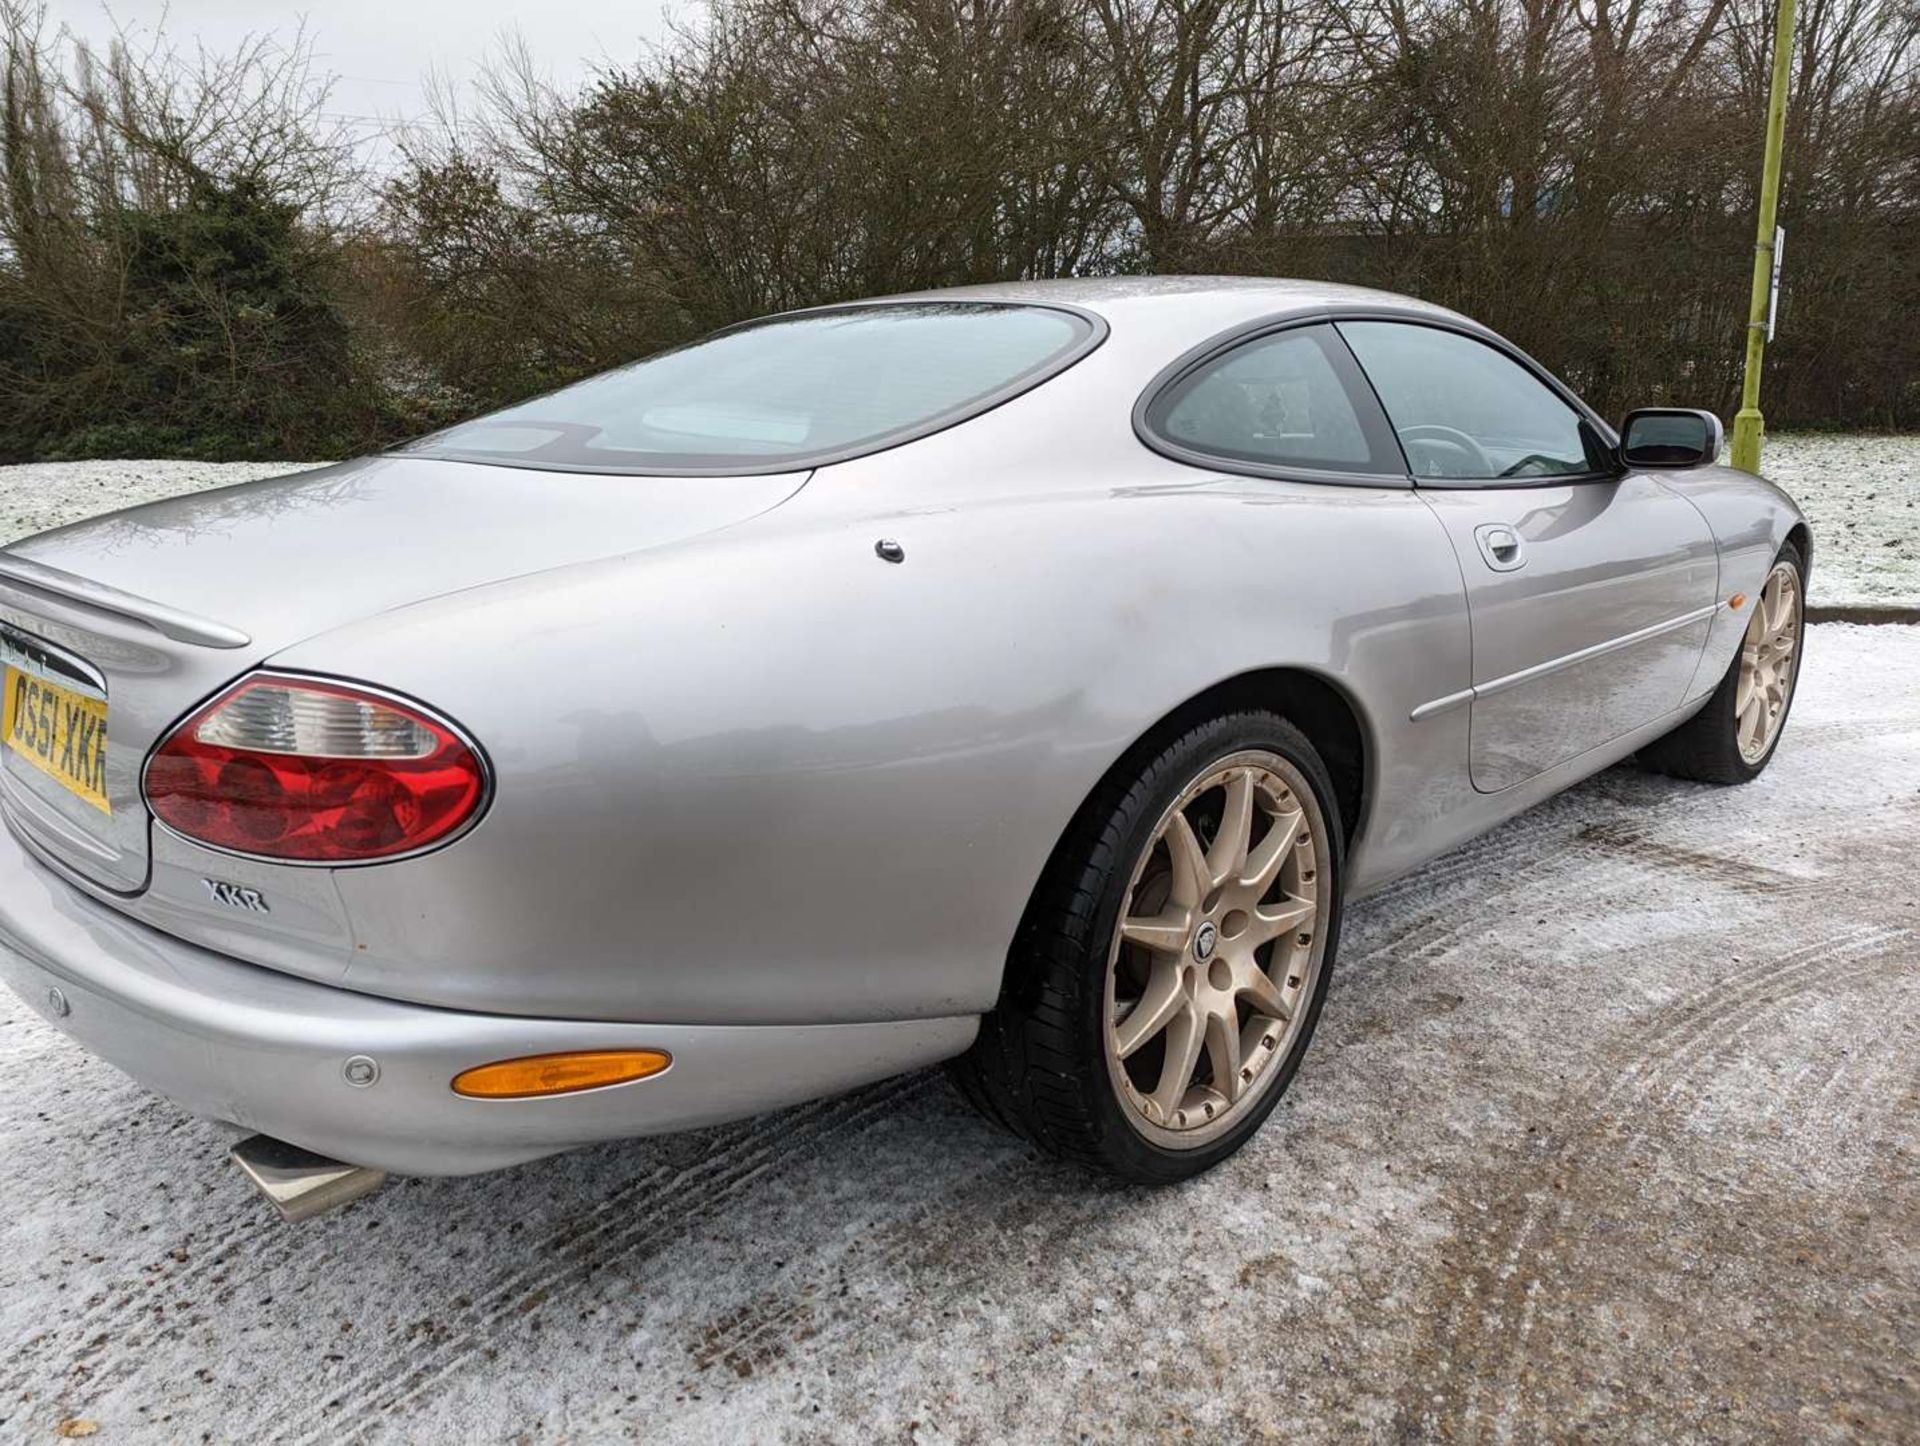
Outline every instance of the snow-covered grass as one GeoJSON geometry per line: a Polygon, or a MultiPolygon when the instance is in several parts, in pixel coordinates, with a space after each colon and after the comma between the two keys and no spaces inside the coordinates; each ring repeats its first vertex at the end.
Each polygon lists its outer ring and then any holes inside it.
{"type": "Polygon", "coordinates": [[[24,536],[144,502],[301,470],[322,463],[215,463],[163,460],[124,460],[26,464],[0,468],[0,546],[24,536]]]}
{"type": "Polygon", "coordinates": [[[1920,605],[1920,435],[1789,434],[1767,440],[1762,471],[1796,497],[1814,530],[1816,546],[1811,601],[1826,605],[1920,605]]]}
{"type": "MultiPolygon", "coordinates": [[[[1920,435],[1782,434],[1767,441],[1764,471],[1794,494],[1814,527],[1818,547],[1811,601],[1824,605],[1920,605],[1920,435]]],[[[0,468],[0,545],[31,533],[146,500],[225,485],[320,464],[266,463],[222,464],[164,461],[122,461],[43,464],[0,468]]]]}

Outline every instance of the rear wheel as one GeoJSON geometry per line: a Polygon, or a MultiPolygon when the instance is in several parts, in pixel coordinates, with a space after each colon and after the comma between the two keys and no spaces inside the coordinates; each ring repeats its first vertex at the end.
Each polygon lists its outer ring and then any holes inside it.
{"type": "Polygon", "coordinates": [[[1050,1152],[1140,1184],[1170,1182],[1201,1172],[1238,1149],[1269,1115],[1297,1069],[1324,999],[1340,919],[1341,835],[1332,783],[1313,745],[1291,724],[1270,712],[1243,712],[1199,724],[1102,785],[1055,854],[1011,952],[1004,996],[954,1073],[963,1091],[988,1114],[1050,1152]]]}
{"type": "Polygon", "coordinates": [[[1725,784],[1746,783],[1762,773],[1777,747],[1791,704],[1798,674],[1804,633],[1804,559],[1791,543],[1780,552],[1756,600],[1739,651],[1706,707],[1679,728],[1641,751],[1642,762],[1657,771],[1686,779],[1725,784]]]}

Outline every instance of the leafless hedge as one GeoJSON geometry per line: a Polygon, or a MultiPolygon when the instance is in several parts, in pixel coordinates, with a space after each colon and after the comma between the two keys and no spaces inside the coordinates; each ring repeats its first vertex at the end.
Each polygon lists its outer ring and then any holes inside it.
{"type": "MultiPolygon", "coordinates": [[[[96,297],[72,319],[72,255],[93,254],[94,278],[126,265],[112,238],[130,213],[178,216],[235,194],[293,217],[284,245],[305,257],[286,288],[343,322],[329,435],[393,431],[530,392],[758,312],[904,289],[1007,278],[1143,271],[1317,275],[1405,290],[1456,306],[1507,332],[1609,409],[1669,399],[1731,409],[1736,398],[1771,29],[1771,0],[720,0],[699,27],[574,93],[554,93],[525,54],[502,60],[473,113],[413,132],[402,169],[357,206],[343,200],[354,180],[317,130],[306,76],[257,53],[222,88],[153,56],[57,67],[9,0],[0,250],[0,380],[20,383],[20,328],[82,335],[138,368],[145,335],[96,297]],[[180,99],[220,89],[258,99],[187,138],[167,131],[180,99]]],[[[1773,424],[1920,427],[1920,8],[1910,0],[1803,0],[1786,155],[1787,291],[1766,394],[1773,424]]],[[[94,391],[42,367],[46,408],[129,405],[97,387],[101,361],[77,369],[94,391]]],[[[23,428],[0,399],[0,453],[43,449],[59,428],[23,428]]],[[[234,352],[294,364],[314,346],[273,349],[257,336],[234,352]]],[[[214,313],[243,292],[198,269],[214,313]]]]}

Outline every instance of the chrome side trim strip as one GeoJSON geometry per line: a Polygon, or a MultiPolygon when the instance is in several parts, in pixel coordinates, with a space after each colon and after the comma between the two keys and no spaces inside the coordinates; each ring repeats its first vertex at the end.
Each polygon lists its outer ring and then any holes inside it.
{"type": "Polygon", "coordinates": [[[1716,602],[1681,615],[1516,672],[1474,687],[1473,694],[1476,700],[1498,694],[1550,674],[1692,625],[1712,617],[1720,611],[1723,604],[1716,602]]]}
{"type": "Polygon", "coordinates": [[[147,625],[174,641],[211,648],[233,649],[247,646],[251,641],[248,634],[230,626],[57,569],[0,551],[0,581],[15,583],[35,592],[147,625]]]}
{"type": "Polygon", "coordinates": [[[1424,703],[1413,709],[1409,716],[1411,721],[1418,722],[1439,715],[1470,703],[1474,697],[1474,689],[1468,688],[1424,703]]]}
{"type": "Polygon", "coordinates": [[[1411,721],[1423,721],[1474,701],[1493,696],[1559,671],[1638,644],[1711,618],[1726,606],[1724,602],[1716,602],[1624,635],[1616,637],[1419,705],[1409,715],[1411,721]]]}

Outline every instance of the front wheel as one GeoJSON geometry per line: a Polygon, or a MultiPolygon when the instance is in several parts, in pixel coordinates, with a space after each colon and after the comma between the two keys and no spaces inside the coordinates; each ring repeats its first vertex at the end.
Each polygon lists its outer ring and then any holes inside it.
{"type": "Polygon", "coordinates": [[[1110,777],[1089,801],[1048,866],[1011,953],[1003,998],[954,1072],[962,1091],[988,1114],[1048,1151],[1136,1183],[1167,1183],[1198,1174],[1235,1151],[1262,1125],[1295,1074],[1324,1000],[1339,927],[1343,845],[1334,790],[1317,750],[1292,724],[1272,713],[1249,710],[1201,723],[1110,777]]]}
{"type": "Polygon", "coordinates": [[[1656,771],[1685,779],[1724,784],[1748,783],[1765,769],[1778,745],[1793,698],[1804,640],[1804,558],[1791,542],[1780,552],[1755,602],[1739,650],[1708,703],[1689,721],[1641,751],[1641,761],[1656,771]]]}

